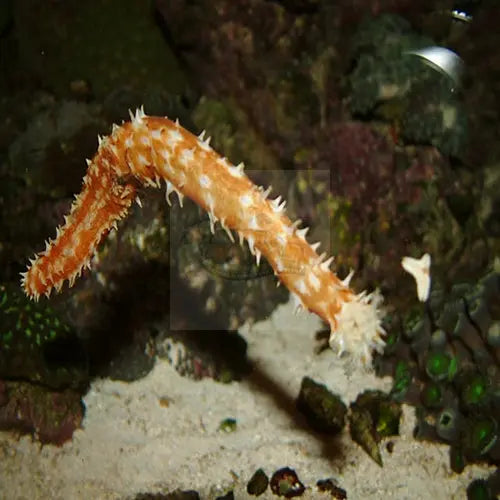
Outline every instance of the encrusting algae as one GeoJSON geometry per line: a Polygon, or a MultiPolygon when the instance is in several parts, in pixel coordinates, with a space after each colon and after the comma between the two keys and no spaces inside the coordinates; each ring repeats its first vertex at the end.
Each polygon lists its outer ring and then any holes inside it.
{"type": "Polygon", "coordinates": [[[22,278],[22,285],[26,294],[37,301],[41,295],[49,295],[54,287],[58,292],[66,279],[71,287],[84,268],[90,266],[90,261],[100,241],[127,213],[134,200],[140,203],[136,189],[141,186],[161,187],[161,180],[166,181],[166,199],[173,191],[178,195],[181,206],[185,195],[209,213],[211,230],[218,221],[234,242],[232,230],[238,234],[240,243],[246,241],[257,262],[264,256],[273,268],[276,276],[290,291],[298,308],[302,307],[315,313],[328,323],[331,329],[330,345],[340,354],[346,351],[370,363],[372,350],[381,351],[383,347],[380,304],[382,299],[378,292],[356,294],[349,286],[352,273],[341,281],[329,268],[334,258],[316,253],[320,243],[309,244],[306,239],[307,228],[299,229],[300,221],[292,223],[285,213],[285,201],[268,199],[271,188],[265,190],[252,182],[244,172],[243,164],[235,166],[212,149],[203,133],[197,137],[177,123],[166,118],[147,116],[142,109],[131,115],[131,120],[119,126],[114,125],[110,137],[99,138],[98,151],[92,160],[87,160],[88,166],[81,193],[77,195],[63,226],[57,229],[56,239],[47,241],[45,250],[37,255],[22,278]]]}

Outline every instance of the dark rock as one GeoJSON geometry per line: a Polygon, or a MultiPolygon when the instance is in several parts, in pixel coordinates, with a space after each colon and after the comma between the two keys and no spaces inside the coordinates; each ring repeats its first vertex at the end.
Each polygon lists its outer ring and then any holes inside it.
{"type": "Polygon", "coordinates": [[[301,388],[297,401],[297,407],[301,413],[305,416],[310,426],[316,431],[331,434],[338,434],[343,429],[345,422],[345,417],[347,410],[346,406],[339,397],[329,391],[325,385],[317,383],[308,377],[304,377],[302,381],[301,388]]]}
{"type": "Polygon", "coordinates": [[[319,480],[317,482],[317,487],[319,491],[324,492],[329,492],[333,498],[340,500],[347,500],[347,495],[346,491],[338,486],[335,479],[327,478],[329,479],[319,480]]]}
{"type": "Polygon", "coordinates": [[[258,496],[264,493],[268,486],[269,480],[262,468],[258,468],[255,472],[252,477],[249,481],[247,485],[247,492],[251,495],[258,496]]]}
{"type": "Polygon", "coordinates": [[[273,475],[270,482],[271,489],[274,494],[278,496],[282,496],[287,498],[291,498],[302,495],[305,490],[304,486],[300,481],[295,471],[290,468],[286,467],[276,471],[273,475]]]}

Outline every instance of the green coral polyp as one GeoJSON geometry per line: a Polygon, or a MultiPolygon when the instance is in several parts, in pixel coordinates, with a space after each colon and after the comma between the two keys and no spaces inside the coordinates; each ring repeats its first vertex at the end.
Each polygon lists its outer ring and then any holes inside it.
{"type": "Polygon", "coordinates": [[[466,437],[467,445],[473,453],[480,456],[484,455],[490,451],[496,443],[498,438],[498,426],[496,420],[489,417],[478,418],[472,422],[472,425],[467,426],[468,432],[466,437]]]}
{"type": "Polygon", "coordinates": [[[470,405],[476,405],[484,402],[485,398],[487,394],[488,382],[484,376],[480,375],[475,375],[465,386],[463,390],[462,397],[465,404],[470,405]]]}
{"type": "Polygon", "coordinates": [[[454,363],[452,358],[445,353],[441,352],[433,352],[428,358],[426,364],[426,373],[432,380],[437,381],[441,381],[451,377],[456,373],[456,362],[454,363]]]}
{"type": "Polygon", "coordinates": [[[17,291],[17,285],[0,285],[0,378],[28,380],[40,384],[58,388],[63,386],[84,384],[87,379],[85,354],[79,341],[71,331],[70,327],[62,322],[51,308],[45,307],[39,304],[30,304],[24,296],[17,291]],[[51,357],[59,350],[64,350],[64,355],[58,356],[55,364],[51,357]]]}
{"type": "Polygon", "coordinates": [[[408,364],[403,361],[399,361],[396,366],[394,377],[394,383],[391,391],[391,395],[397,400],[403,399],[405,395],[409,388],[412,381],[412,377],[410,369],[408,364]]]}
{"type": "Polygon", "coordinates": [[[422,403],[429,408],[438,408],[442,402],[442,391],[439,385],[435,383],[428,383],[422,391],[421,396],[422,403]]]}

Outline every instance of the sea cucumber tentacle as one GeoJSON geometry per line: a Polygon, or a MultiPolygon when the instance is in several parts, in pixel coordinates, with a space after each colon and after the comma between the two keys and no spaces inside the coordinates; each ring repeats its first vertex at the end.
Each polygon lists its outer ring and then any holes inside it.
{"type": "Polygon", "coordinates": [[[48,243],[45,251],[40,253],[23,275],[22,284],[27,295],[37,300],[42,293],[48,295],[53,288],[59,289],[66,278],[71,286],[83,267],[88,264],[100,240],[127,212],[136,197],[136,185],[159,187],[162,180],[166,183],[167,197],[174,190],[181,200],[186,195],[209,213],[211,228],[219,221],[227,231],[236,231],[240,239],[246,241],[258,261],[263,255],[269,262],[279,280],[285,284],[292,294],[297,305],[316,313],[328,323],[332,331],[330,342],[339,352],[348,351],[357,353],[367,361],[371,359],[371,350],[380,350],[383,346],[379,294],[357,295],[349,286],[348,279],[342,281],[328,269],[333,259],[316,253],[317,245],[311,246],[306,239],[307,228],[300,229],[285,214],[285,202],[278,198],[274,200],[267,199],[269,191],[255,185],[244,172],[243,164],[235,166],[212,149],[202,133],[198,138],[177,123],[165,118],[147,116],[139,109],[131,120],[119,127],[114,126],[111,136],[99,140],[98,152],[89,164],[82,191],[76,198],[64,225],[58,230],[56,239],[48,243]]]}

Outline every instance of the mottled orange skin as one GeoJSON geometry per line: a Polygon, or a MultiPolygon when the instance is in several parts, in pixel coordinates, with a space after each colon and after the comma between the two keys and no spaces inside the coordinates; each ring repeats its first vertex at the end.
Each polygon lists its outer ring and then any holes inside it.
{"type": "MultiPolygon", "coordinates": [[[[361,304],[361,310],[370,305],[366,299],[361,299],[348,287],[348,280],[342,281],[328,269],[331,260],[326,262],[305,239],[305,230],[299,230],[286,215],[278,200],[269,201],[263,189],[255,185],[243,172],[243,167],[236,167],[212,149],[208,143],[167,118],[148,117],[139,111],[133,119],[119,127],[114,126],[112,134],[100,142],[98,152],[89,164],[82,191],[76,198],[69,216],[57,236],[36,259],[23,277],[24,290],[28,296],[37,299],[44,294],[48,295],[53,288],[59,290],[66,278],[72,284],[84,266],[88,265],[97,245],[118,220],[124,217],[136,196],[136,187],[140,185],[159,187],[162,180],[167,182],[167,192],[175,191],[181,200],[184,194],[208,212],[212,225],[219,221],[230,235],[229,229],[236,231],[241,241],[246,240],[258,261],[262,254],[270,263],[278,277],[294,295],[297,304],[314,312],[326,321],[333,330],[337,329],[339,316],[346,303],[361,304]]],[[[378,337],[378,316],[373,312],[374,335],[378,337]]],[[[341,340],[340,350],[345,346],[341,340]]]]}

